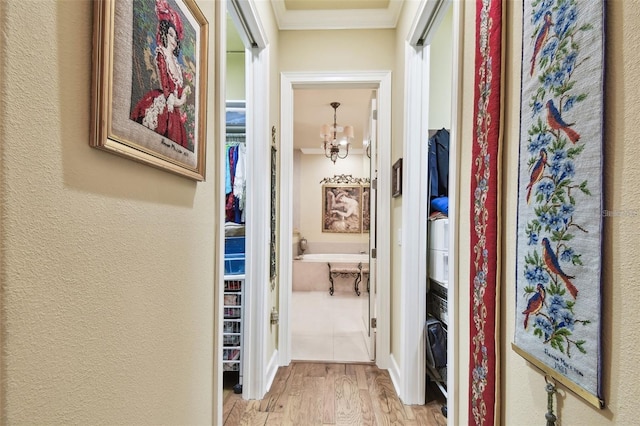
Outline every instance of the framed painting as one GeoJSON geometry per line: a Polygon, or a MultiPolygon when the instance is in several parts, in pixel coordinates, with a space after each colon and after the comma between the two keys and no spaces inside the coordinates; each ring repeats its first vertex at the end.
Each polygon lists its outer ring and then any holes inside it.
{"type": "Polygon", "coordinates": [[[91,146],[199,181],[205,179],[206,121],[208,22],[194,0],[97,0],[94,4],[94,35],[93,58],[91,146]]]}
{"type": "Polygon", "coordinates": [[[601,286],[603,175],[604,33],[605,1],[551,0],[542,2],[527,0],[523,4],[523,38],[516,265],[516,317],[513,349],[543,372],[597,407],[602,408],[602,313],[601,286]]]}
{"type": "Polygon", "coordinates": [[[362,185],[362,232],[366,233],[370,231],[370,210],[371,206],[370,197],[371,192],[370,191],[370,185],[362,185]]]}
{"type": "Polygon", "coordinates": [[[270,213],[270,271],[271,289],[275,289],[275,281],[277,277],[277,256],[276,252],[277,240],[277,203],[278,199],[277,195],[277,159],[276,136],[276,127],[272,125],[271,167],[270,184],[271,188],[270,213]]]}
{"type": "Polygon", "coordinates": [[[402,157],[393,164],[392,169],[392,197],[399,197],[402,193],[402,157]]]}
{"type": "Polygon", "coordinates": [[[335,185],[322,185],[322,204],[323,208],[322,219],[322,232],[335,233],[362,233],[362,192],[363,187],[360,185],[351,185],[335,184],[335,185]]]}

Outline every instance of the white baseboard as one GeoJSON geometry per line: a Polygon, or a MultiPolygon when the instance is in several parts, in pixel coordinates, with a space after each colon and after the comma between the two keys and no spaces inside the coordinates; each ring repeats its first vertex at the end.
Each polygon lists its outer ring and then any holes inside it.
{"type": "Polygon", "coordinates": [[[395,390],[398,395],[401,395],[400,389],[402,388],[401,383],[401,376],[400,369],[397,363],[393,354],[390,354],[389,358],[390,362],[390,366],[388,370],[391,380],[394,386],[395,390]]]}
{"type": "Polygon", "coordinates": [[[279,361],[278,363],[279,356],[277,348],[272,354],[272,356],[268,363],[266,373],[266,392],[268,392],[274,380],[277,373],[279,366],[279,361]]]}

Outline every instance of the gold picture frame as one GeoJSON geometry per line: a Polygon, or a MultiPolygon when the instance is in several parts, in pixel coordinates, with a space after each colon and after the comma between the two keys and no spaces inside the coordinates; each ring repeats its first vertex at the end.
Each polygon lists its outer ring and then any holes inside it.
{"type": "Polygon", "coordinates": [[[398,197],[402,195],[402,157],[393,164],[392,169],[392,197],[398,197]]]}
{"type": "Polygon", "coordinates": [[[198,181],[205,180],[206,143],[207,56],[209,37],[208,22],[194,0],[96,0],[94,4],[93,74],[92,87],[92,122],[90,146],[198,181]]]}
{"type": "Polygon", "coordinates": [[[270,270],[271,290],[275,289],[275,283],[277,276],[277,207],[278,195],[277,174],[278,168],[277,159],[278,161],[276,138],[276,127],[272,125],[271,165],[270,186],[271,186],[270,217],[270,270]]]}
{"type": "Polygon", "coordinates": [[[323,208],[322,219],[322,232],[333,233],[362,233],[362,199],[363,187],[360,185],[338,184],[322,185],[323,208]]]}
{"type": "Polygon", "coordinates": [[[371,195],[370,184],[362,184],[362,201],[361,205],[362,215],[362,232],[367,234],[370,230],[370,221],[371,195]]]}

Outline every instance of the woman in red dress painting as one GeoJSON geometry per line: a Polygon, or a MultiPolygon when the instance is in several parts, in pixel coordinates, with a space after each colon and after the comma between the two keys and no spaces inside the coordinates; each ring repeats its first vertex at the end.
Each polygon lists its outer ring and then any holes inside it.
{"type": "Polygon", "coordinates": [[[185,104],[191,91],[189,86],[184,87],[184,79],[181,66],[178,59],[183,32],[182,22],[180,16],[168,4],[166,0],[156,0],[155,10],[159,20],[156,38],[157,42],[156,55],[156,62],[161,88],[152,90],[143,97],[132,110],[131,119],[184,147],[189,146],[185,127],[186,113],[181,112],[180,107],[185,104]]]}

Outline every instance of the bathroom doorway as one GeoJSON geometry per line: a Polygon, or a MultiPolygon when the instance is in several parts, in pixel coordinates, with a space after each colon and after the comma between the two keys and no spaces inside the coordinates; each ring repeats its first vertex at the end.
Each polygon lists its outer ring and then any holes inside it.
{"type": "MultiPolygon", "coordinates": [[[[357,186],[370,197],[371,179],[381,175],[390,175],[389,167],[381,168],[380,164],[387,164],[390,133],[390,72],[365,72],[364,73],[332,74],[286,73],[282,74],[282,157],[281,182],[290,182],[281,186],[281,245],[280,256],[281,285],[279,349],[282,366],[294,359],[307,358],[304,352],[294,352],[294,339],[299,337],[302,326],[296,312],[296,300],[309,304],[310,294],[297,295],[302,291],[314,290],[331,305],[323,311],[309,314],[309,309],[305,309],[306,318],[316,330],[325,332],[324,344],[331,346],[331,353],[324,347],[324,355],[319,355],[322,344],[317,342],[316,357],[326,361],[349,361],[342,349],[350,348],[355,353],[354,341],[346,335],[327,337],[329,327],[340,332],[340,327],[349,317],[359,328],[349,330],[354,338],[365,348],[359,361],[374,361],[382,368],[386,368],[389,352],[388,339],[380,339],[367,351],[367,344],[371,335],[388,336],[388,288],[376,286],[372,278],[390,274],[388,261],[372,264],[367,273],[360,276],[358,297],[355,285],[356,277],[348,275],[334,281],[335,291],[333,297],[329,291],[330,262],[309,258],[294,260],[299,255],[298,242],[303,236],[307,241],[308,255],[326,255],[365,256],[368,262],[370,258],[369,223],[366,232],[323,232],[323,184],[333,184],[343,178],[353,178],[357,186]],[[320,127],[333,122],[334,111],[339,124],[358,126],[362,131],[353,141],[348,156],[334,163],[321,150],[320,127]],[[380,112],[375,135],[384,135],[385,146],[372,152],[381,152],[369,159],[372,151],[363,145],[365,139],[369,140],[369,112],[372,93],[379,102],[386,99],[386,108],[380,112]],[[313,112],[305,119],[295,117],[301,110],[299,96],[311,96],[324,111],[313,112]],[[346,108],[359,96],[363,99],[353,118],[341,109],[333,110],[330,104],[337,101],[346,108]],[[297,136],[294,121],[299,121],[308,136],[297,136]],[[296,141],[304,138],[311,143],[307,147],[296,149],[296,141]],[[301,283],[299,267],[306,268],[302,275],[309,280],[301,283]],[[309,179],[301,179],[302,170],[312,173],[309,179]],[[371,328],[371,318],[376,318],[378,328],[371,328]],[[295,197],[297,192],[304,193],[305,200],[295,197]]],[[[389,252],[389,237],[385,235],[372,240],[378,243],[378,259],[382,252],[389,252]]],[[[376,191],[390,191],[390,186],[380,180],[376,191]]],[[[342,262],[347,269],[358,266],[359,262],[342,262]]],[[[371,207],[380,212],[375,201],[371,207]]],[[[315,307],[321,302],[311,302],[315,307]]]]}
{"type": "Polygon", "coordinates": [[[370,362],[375,358],[370,343],[370,306],[369,275],[371,159],[365,142],[370,143],[370,135],[368,119],[371,99],[377,91],[367,88],[296,88],[293,92],[294,113],[293,172],[293,241],[298,249],[292,261],[291,335],[292,359],[303,361],[370,362]],[[332,128],[335,123],[337,128],[335,134],[329,130],[330,139],[344,144],[349,135],[349,146],[343,145],[336,158],[331,159],[322,147],[321,127],[332,128]]]}

